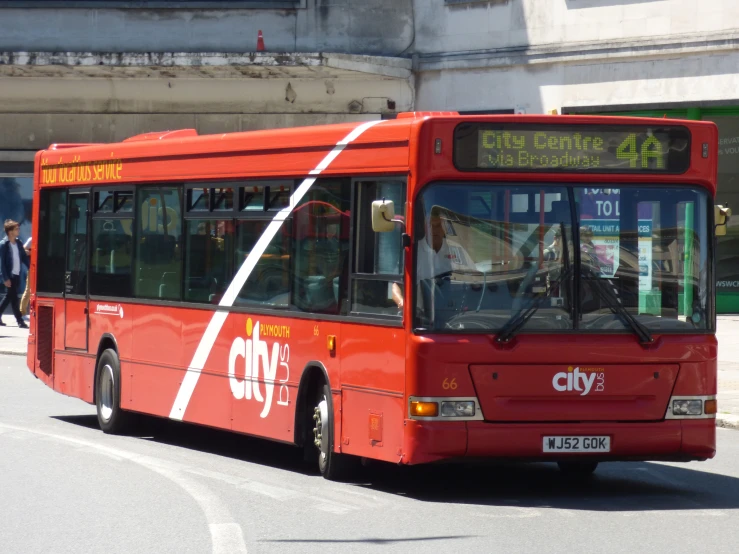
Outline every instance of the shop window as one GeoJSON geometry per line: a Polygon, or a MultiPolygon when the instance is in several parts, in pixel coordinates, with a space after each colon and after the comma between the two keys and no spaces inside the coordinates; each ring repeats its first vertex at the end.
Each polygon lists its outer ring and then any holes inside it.
{"type": "MultiPolygon", "coordinates": [[[[739,116],[720,116],[704,117],[703,119],[715,122],[719,130],[718,185],[716,199],[716,203],[731,206],[736,214],[739,203],[739,116]]],[[[717,293],[739,293],[739,217],[734,216],[729,221],[726,235],[717,237],[716,268],[716,287],[717,293]]],[[[721,302],[717,302],[719,311],[729,311],[721,309],[721,302]]]]}

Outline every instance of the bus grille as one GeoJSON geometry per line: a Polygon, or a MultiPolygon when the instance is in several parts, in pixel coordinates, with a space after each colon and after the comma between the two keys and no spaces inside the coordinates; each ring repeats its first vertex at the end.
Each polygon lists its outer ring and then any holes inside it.
{"type": "Polygon", "coordinates": [[[53,308],[48,306],[39,306],[37,312],[37,339],[36,344],[37,352],[38,368],[48,375],[52,375],[53,349],[53,308]]]}

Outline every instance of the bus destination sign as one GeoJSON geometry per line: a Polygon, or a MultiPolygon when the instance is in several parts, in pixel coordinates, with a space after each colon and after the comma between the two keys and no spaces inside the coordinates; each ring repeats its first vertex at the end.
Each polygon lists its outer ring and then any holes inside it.
{"type": "Polygon", "coordinates": [[[454,151],[455,166],[460,170],[487,171],[588,172],[601,173],[684,173],[690,166],[690,131],[683,126],[601,125],[575,125],[464,123],[455,128],[454,151]]]}

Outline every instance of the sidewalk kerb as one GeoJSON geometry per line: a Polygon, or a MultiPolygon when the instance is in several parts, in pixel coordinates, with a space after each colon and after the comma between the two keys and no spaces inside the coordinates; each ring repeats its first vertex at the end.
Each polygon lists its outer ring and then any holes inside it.
{"type": "Polygon", "coordinates": [[[0,350],[0,355],[9,355],[22,356],[26,356],[27,352],[23,351],[19,351],[15,350],[16,351],[6,350],[0,350]]]}
{"type": "Polygon", "coordinates": [[[735,415],[727,414],[717,414],[716,421],[716,426],[719,427],[731,429],[739,429],[739,416],[735,415]]]}

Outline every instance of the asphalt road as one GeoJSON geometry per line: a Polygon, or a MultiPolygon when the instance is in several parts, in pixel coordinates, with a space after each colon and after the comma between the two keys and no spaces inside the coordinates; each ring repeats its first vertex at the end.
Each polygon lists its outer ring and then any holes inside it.
{"type": "Polygon", "coordinates": [[[134,436],[107,436],[98,430],[94,407],[51,391],[26,370],[24,357],[0,356],[0,552],[39,552],[159,552],[287,552],[291,553],[378,552],[504,552],[509,553],[638,552],[663,553],[686,552],[735,552],[739,541],[739,431],[719,429],[719,455],[705,463],[675,464],[602,464],[593,480],[582,485],[566,481],[552,464],[403,468],[381,465],[370,469],[354,484],[336,484],[321,479],[302,461],[300,453],[291,447],[162,420],[145,419],[134,436]]]}

